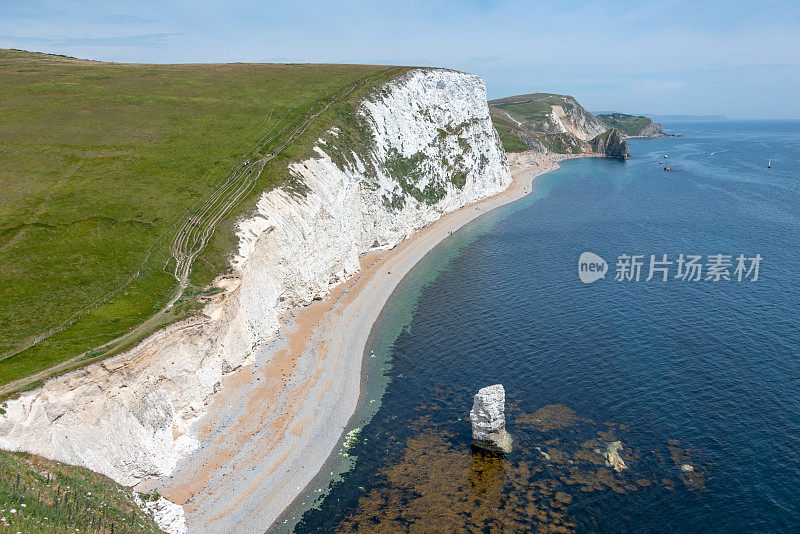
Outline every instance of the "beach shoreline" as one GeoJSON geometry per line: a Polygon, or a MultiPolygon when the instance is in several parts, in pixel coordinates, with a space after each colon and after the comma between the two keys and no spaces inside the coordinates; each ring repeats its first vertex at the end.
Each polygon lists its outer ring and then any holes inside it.
{"type": "Polygon", "coordinates": [[[362,366],[370,333],[393,292],[414,266],[444,239],[479,216],[531,194],[534,179],[560,167],[558,162],[587,155],[547,155],[538,156],[529,165],[512,167],[512,181],[504,191],[449,212],[392,249],[369,252],[360,258],[361,270],[351,278],[331,289],[331,297],[287,312],[278,338],[259,351],[254,362],[229,374],[196,427],[201,447],[180,462],[175,472],[152,485],[167,498],[184,507],[190,531],[203,530],[247,531],[271,525],[303,495],[307,487],[322,476],[321,470],[331,458],[363,398],[362,366]]]}

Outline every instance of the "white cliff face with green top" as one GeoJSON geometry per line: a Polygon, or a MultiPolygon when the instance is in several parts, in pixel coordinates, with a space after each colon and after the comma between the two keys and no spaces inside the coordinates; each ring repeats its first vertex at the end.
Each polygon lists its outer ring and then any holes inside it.
{"type": "Polygon", "coordinates": [[[443,70],[413,70],[363,103],[361,125],[369,130],[371,139],[363,153],[350,152],[341,132],[335,128],[317,143],[316,157],[291,165],[290,171],[307,189],[302,195],[278,188],[259,199],[257,216],[239,225],[240,248],[233,265],[240,271],[254,274],[241,284],[241,299],[253,313],[254,331],[276,328],[279,311],[290,305],[306,304],[315,298],[327,296],[331,285],[357,272],[359,255],[374,249],[388,249],[447,212],[505,189],[511,181],[504,154],[490,120],[483,80],[474,76],[443,70]]]}
{"type": "Polygon", "coordinates": [[[216,281],[223,292],[196,317],[158,332],[127,353],[49,381],[44,386],[8,402],[5,414],[0,415],[0,448],[27,451],[65,462],[85,466],[126,484],[171,473],[179,460],[199,445],[193,424],[203,415],[223,376],[250,361],[255,350],[275,338],[280,315],[291,306],[302,305],[329,294],[331,287],[359,271],[359,256],[369,250],[390,248],[445,213],[505,189],[511,181],[505,156],[490,120],[483,81],[475,76],[444,70],[422,69],[409,71],[383,87],[362,103],[356,122],[362,126],[366,143],[349,144],[344,131],[334,128],[318,141],[314,157],[292,164],[289,170],[301,187],[273,189],[260,197],[255,214],[240,222],[238,250],[231,262],[232,272],[216,281]]]}

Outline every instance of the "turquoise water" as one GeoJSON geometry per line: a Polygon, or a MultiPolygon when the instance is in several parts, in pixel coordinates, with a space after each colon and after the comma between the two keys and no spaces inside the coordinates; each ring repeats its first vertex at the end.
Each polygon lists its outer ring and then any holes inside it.
{"type": "MultiPolygon", "coordinates": [[[[389,382],[377,411],[348,452],[357,458],[351,471],[332,486],[319,508],[306,513],[295,531],[479,531],[535,529],[570,531],[796,531],[800,522],[800,290],[798,279],[800,251],[800,121],[738,122],[666,124],[684,137],[631,141],[632,160],[575,160],[538,179],[532,196],[484,216],[449,238],[420,263],[393,296],[373,332],[371,345],[389,382]],[[615,262],[620,254],[667,255],[672,261],[682,254],[739,254],[763,256],[758,281],[651,281],[627,282],[614,281],[615,262]],[[508,394],[507,428],[515,438],[515,451],[501,458],[472,450],[467,412],[478,388],[500,382],[508,394]],[[576,260],[583,251],[593,251],[609,262],[610,275],[588,286],[578,281],[576,260]],[[621,440],[627,469],[617,473],[606,465],[601,453],[609,442],[621,440]]],[[[369,380],[382,380],[373,367],[369,380]]]]}

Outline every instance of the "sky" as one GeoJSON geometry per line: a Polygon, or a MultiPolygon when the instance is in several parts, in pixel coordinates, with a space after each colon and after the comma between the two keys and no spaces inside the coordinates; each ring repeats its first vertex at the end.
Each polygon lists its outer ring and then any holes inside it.
{"type": "Polygon", "coordinates": [[[327,62],[440,66],[477,74],[486,80],[489,99],[532,92],[571,93],[590,111],[617,111],[639,114],[716,114],[734,118],[800,118],[800,0],[724,1],[691,0],[583,1],[394,0],[389,2],[325,1],[193,1],[0,0],[0,48],[16,48],[107,61],[162,63],[189,62],[327,62]]]}

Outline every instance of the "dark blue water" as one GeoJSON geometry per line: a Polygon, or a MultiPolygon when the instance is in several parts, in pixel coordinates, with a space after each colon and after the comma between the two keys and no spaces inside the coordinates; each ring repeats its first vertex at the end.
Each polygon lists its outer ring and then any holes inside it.
{"type": "Polygon", "coordinates": [[[352,470],[332,487],[318,509],[306,513],[297,531],[389,531],[562,529],[568,531],[798,531],[800,523],[800,121],[738,122],[667,124],[684,137],[631,141],[632,160],[575,160],[536,180],[534,195],[481,218],[442,244],[418,266],[394,295],[373,334],[373,346],[391,362],[383,367],[390,381],[377,412],[349,451],[358,458],[352,470]],[[758,281],[650,281],[626,282],[614,281],[614,264],[620,254],[665,255],[672,261],[682,254],[739,254],[763,256],[758,281]],[[465,417],[478,388],[501,382],[509,395],[508,429],[517,440],[515,451],[501,459],[470,450],[470,426],[465,417]],[[588,286],[577,279],[577,259],[583,251],[593,251],[608,261],[611,275],[588,286]],[[628,470],[616,473],[598,460],[597,451],[618,438],[628,470]],[[549,427],[531,423],[533,413],[552,404],[573,415],[549,427]],[[678,468],[686,463],[696,469],[689,475],[678,468]]]}

